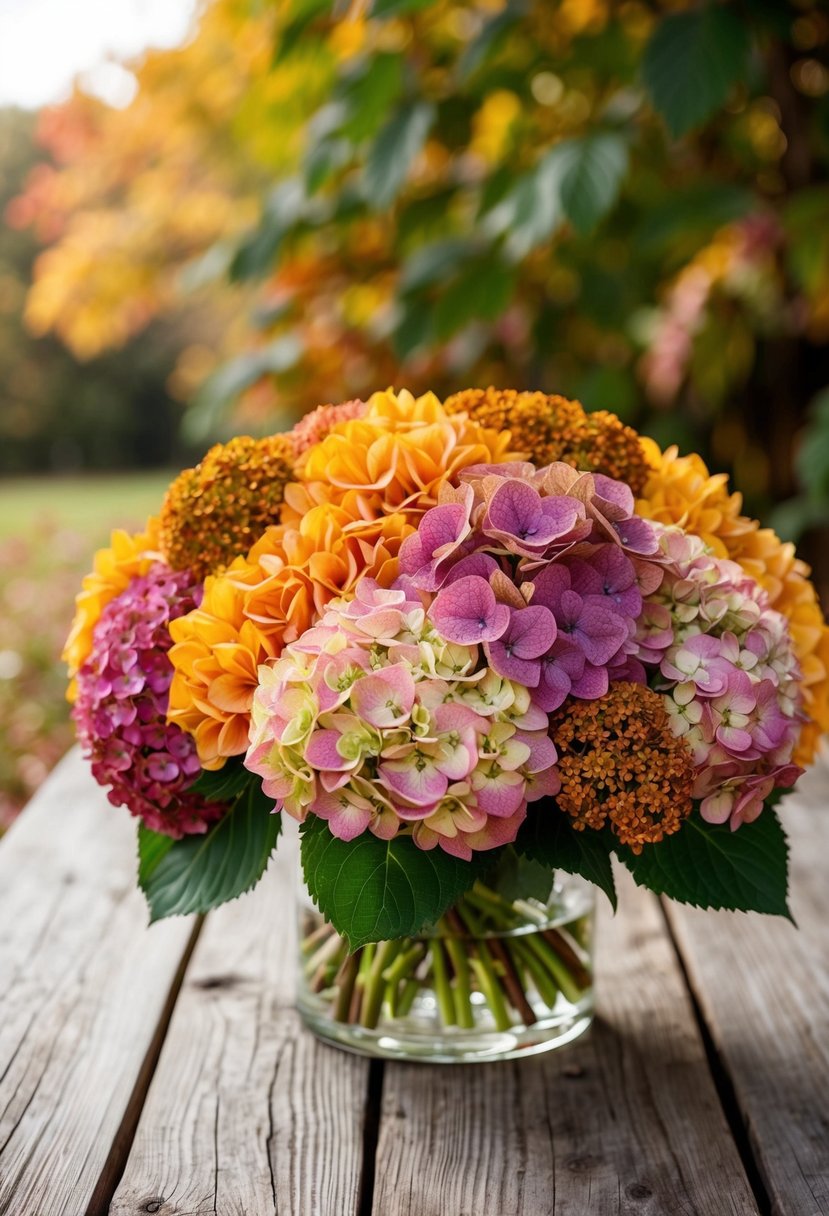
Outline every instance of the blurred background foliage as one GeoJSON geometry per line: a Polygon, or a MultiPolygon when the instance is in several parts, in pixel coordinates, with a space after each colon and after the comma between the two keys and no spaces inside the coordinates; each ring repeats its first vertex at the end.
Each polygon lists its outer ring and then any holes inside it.
{"type": "Polygon", "coordinates": [[[173,464],[228,433],[279,430],[320,402],[348,399],[390,384],[446,393],[470,384],[538,388],[579,397],[588,409],[609,409],[665,445],[674,442],[732,473],[751,510],[802,541],[824,587],[829,576],[825,526],[829,510],[829,14],[819,0],[474,0],[204,0],[188,42],[131,64],[139,88],[131,105],[116,110],[81,92],[36,117],[10,110],[0,116],[0,369],[5,392],[0,419],[0,470],[173,464]]]}
{"type": "MultiPolygon", "coordinates": [[[[197,442],[237,429],[272,430],[322,401],[358,396],[389,382],[445,392],[467,383],[543,387],[572,395],[728,468],[757,510],[796,495],[796,448],[812,401],[829,382],[829,15],[819,3],[550,0],[383,0],[345,5],[323,0],[216,0],[203,8],[194,36],[181,49],[151,54],[137,71],[139,94],[121,111],[80,95],[41,117],[37,136],[49,155],[6,209],[10,223],[35,234],[43,245],[25,312],[32,333],[56,333],[78,358],[97,357],[156,328],[181,343],[167,389],[190,406],[186,432],[197,442]]],[[[806,456],[799,463],[807,496],[789,505],[782,519],[790,532],[814,522],[827,474],[806,456]]],[[[811,427],[826,432],[826,409],[814,408],[811,427]]]]}

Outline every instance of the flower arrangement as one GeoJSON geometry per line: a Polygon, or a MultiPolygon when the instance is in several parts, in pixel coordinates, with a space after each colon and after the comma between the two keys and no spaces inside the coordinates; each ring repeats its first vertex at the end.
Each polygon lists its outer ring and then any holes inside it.
{"type": "Polygon", "coordinates": [[[807,573],[789,546],[740,513],[741,501],[696,458],[661,451],[614,418],[558,397],[490,389],[461,392],[446,401],[391,392],[315,410],[289,434],[219,445],[172,484],[159,514],[138,537],[116,534],[85,581],[66,651],[78,734],[96,777],[139,821],[139,879],[154,918],[207,910],[252,888],[266,869],[285,814],[299,821],[302,873],[318,913],[303,936],[304,979],[330,1020],[368,1032],[409,1012],[428,988],[444,1027],[469,1030],[482,1006],[496,1029],[533,1027],[562,1000],[575,1010],[589,985],[589,947],[583,904],[552,924],[548,913],[556,874],[580,875],[614,898],[613,855],[650,889],[701,906],[787,914],[786,844],[773,801],[795,782],[829,723],[829,633],[807,573]]]}

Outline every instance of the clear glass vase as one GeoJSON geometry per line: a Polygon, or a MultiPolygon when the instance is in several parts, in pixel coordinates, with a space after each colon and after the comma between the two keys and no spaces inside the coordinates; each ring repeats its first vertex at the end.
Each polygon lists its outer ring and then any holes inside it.
{"type": "Polygon", "coordinates": [[[297,1005],[304,1021],[321,1039],[369,1057],[453,1063],[515,1058],[547,1051],[573,1040],[587,1029],[593,1017],[592,957],[595,889],[577,877],[558,876],[547,899],[510,899],[479,883],[431,930],[416,937],[366,946],[353,954],[304,893],[299,906],[299,969],[297,1005]]]}

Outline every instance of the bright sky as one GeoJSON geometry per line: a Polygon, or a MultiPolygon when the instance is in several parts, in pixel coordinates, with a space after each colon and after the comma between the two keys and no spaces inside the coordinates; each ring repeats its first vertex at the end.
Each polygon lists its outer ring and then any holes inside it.
{"type": "Polygon", "coordinates": [[[170,47],[184,40],[197,0],[0,0],[0,105],[14,104],[32,109],[67,97],[74,78],[80,75],[84,89],[115,105],[127,105],[135,91],[134,77],[116,61],[138,55],[148,47],[170,47]]]}

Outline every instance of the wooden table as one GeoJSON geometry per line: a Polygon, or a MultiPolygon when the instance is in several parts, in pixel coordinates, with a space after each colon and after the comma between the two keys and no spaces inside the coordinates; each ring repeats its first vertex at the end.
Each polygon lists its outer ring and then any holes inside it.
{"type": "Polygon", "coordinates": [[[255,892],[198,922],[177,919],[148,929],[142,898],[134,887],[134,827],[126,813],[109,806],[76,754],[69,754],[0,845],[0,1215],[5,1216],[173,1216],[285,1216],[567,1216],[777,1213],[807,1216],[829,1211],[829,765],[813,769],[782,811],[792,840],[795,928],[780,920],[669,907],[623,880],[619,915],[602,906],[599,930],[599,1015],[591,1035],[566,1050],[515,1063],[452,1067],[372,1063],[321,1045],[302,1029],[294,1010],[293,856],[285,848],[255,892]]]}

